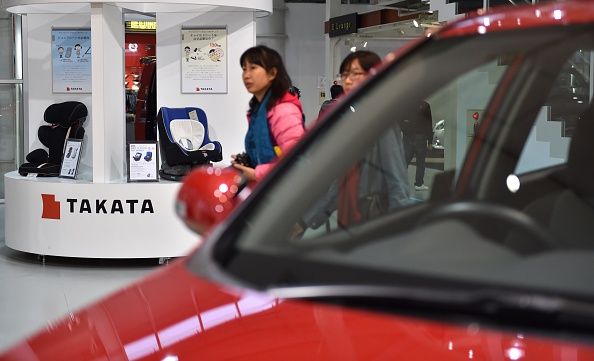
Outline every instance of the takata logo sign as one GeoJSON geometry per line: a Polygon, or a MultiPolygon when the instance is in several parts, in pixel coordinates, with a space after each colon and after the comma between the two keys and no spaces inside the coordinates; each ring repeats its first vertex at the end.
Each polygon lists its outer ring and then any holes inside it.
{"type": "MultiPolygon", "coordinates": [[[[150,199],[139,200],[137,199],[128,199],[124,200],[116,199],[112,200],[104,199],[98,199],[90,200],[85,198],[81,199],[73,198],[67,198],[66,202],[68,206],[66,212],[72,214],[135,214],[154,213],[153,205],[150,199]]],[[[41,217],[45,219],[61,219],[61,202],[57,200],[54,194],[41,194],[42,200],[42,213],[41,217]]]]}
{"type": "Polygon", "coordinates": [[[60,202],[55,200],[55,195],[51,194],[41,194],[42,198],[43,205],[42,214],[42,218],[49,219],[60,219],[60,202]]]}

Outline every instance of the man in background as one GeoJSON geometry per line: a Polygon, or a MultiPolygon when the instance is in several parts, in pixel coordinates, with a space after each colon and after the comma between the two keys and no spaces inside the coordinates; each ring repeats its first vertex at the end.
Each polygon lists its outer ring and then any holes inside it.
{"type": "Polygon", "coordinates": [[[323,102],[319,111],[319,115],[317,116],[321,115],[324,110],[334,102],[335,102],[338,97],[344,93],[343,87],[341,85],[337,84],[333,84],[330,88],[331,98],[330,100],[326,100],[323,102]]]}
{"type": "Polygon", "coordinates": [[[424,184],[425,164],[426,156],[433,137],[431,108],[427,102],[423,101],[418,106],[412,113],[409,118],[402,121],[401,123],[406,161],[409,166],[413,157],[416,157],[416,167],[414,187],[416,191],[424,191],[430,189],[424,184]]]}

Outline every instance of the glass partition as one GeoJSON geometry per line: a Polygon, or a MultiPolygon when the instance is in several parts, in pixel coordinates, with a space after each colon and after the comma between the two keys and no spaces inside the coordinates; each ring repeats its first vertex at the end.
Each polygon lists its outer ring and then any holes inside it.
{"type": "Polygon", "coordinates": [[[21,160],[22,138],[22,85],[21,62],[20,35],[20,18],[10,13],[0,10],[0,46],[1,50],[0,55],[0,176],[0,199],[4,199],[4,174],[16,170],[21,160]]]}

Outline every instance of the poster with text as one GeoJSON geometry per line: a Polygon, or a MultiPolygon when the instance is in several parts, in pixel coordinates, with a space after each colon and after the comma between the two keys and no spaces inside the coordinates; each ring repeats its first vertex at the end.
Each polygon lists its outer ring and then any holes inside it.
{"type": "Polygon", "coordinates": [[[184,28],[181,32],[181,89],[182,93],[227,93],[227,29],[223,27],[221,28],[214,28],[184,28]]]}
{"type": "Polygon", "coordinates": [[[51,42],[52,49],[51,53],[52,63],[52,80],[54,93],[91,93],[91,79],[92,75],[91,50],[91,33],[90,29],[56,29],[52,29],[51,42]]]}

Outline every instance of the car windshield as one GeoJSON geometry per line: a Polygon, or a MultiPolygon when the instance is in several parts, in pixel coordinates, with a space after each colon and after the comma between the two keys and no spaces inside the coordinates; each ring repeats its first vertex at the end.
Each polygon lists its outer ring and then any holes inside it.
{"type": "MultiPolygon", "coordinates": [[[[237,279],[262,288],[289,287],[309,285],[405,285],[419,287],[434,285],[467,289],[500,288],[543,293],[594,300],[594,173],[592,169],[594,112],[590,108],[594,32],[591,26],[580,25],[498,32],[475,36],[429,39],[408,54],[388,64],[355,91],[337,104],[264,185],[253,193],[215,248],[215,255],[222,268],[237,279]],[[420,150],[410,158],[402,140],[408,123],[430,109],[431,130],[440,130],[440,146],[425,150],[424,174],[416,174],[424,161],[420,150]]],[[[432,137],[422,140],[421,148],[431,144],[432,137]]]]}

